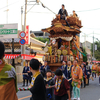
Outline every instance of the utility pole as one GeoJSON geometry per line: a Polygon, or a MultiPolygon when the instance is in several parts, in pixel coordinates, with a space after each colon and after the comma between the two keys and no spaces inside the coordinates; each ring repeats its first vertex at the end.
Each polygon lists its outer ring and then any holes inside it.
{"type": "MultiPolygon", "coordinates": [[[[14,54],[14,38],[12,38],[12,54],[14,54]]],[[[12,66],[15,67],[15,63],[13,58],[12,61],[12,66]]]]}
{"type": "MultiPolygon", "coordinates": [[[[22,25],[22,29],[25,33],[26,31],[26,21],[27,9],[27,0],[25,0],[25,9],[24,22],[24,30],[22,25]]],[[[22,45],[21,48],[21,54],[25,54],[25,45],[22,45]]],[[[22,14],[21,19],[23,19],[23,16],[22,18],[23,14],[23,10],[22,12],[23,9],[21,7],[21,16],[22,14]]],[[[25,60],[22,61],[22,66],[24,66],[24,62],[25,60]]],[[[22,22],[21,20],[21,26],[22,24],[23,20],[22,22]]]]}
{"type": "Polygon", "coordinates": [[[93,33],[93,60],[94,58],[94,31],[93,33]]]}
{"type": "Polygon", "coordinates": [[[23,31],[23,6],[21,6],[21,31],[23,31]]]}
{"type": "MultiPolygon", "coordinates": [[[[26,21],[27,9],[27,0],[25,0],[25,9],[24,22],[24,32],[26,32],[26,21]]],[[[25,54],[25,45],[22,46],[22,50],[21,54],[25,54]]]]}

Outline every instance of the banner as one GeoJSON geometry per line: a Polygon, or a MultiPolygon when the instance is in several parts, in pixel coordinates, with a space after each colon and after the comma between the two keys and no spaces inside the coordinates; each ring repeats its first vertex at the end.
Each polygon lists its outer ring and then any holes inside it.
{"type": "Polygon", "coordinates": [[[30,44],[30,35],[29,30],[29,26],[27,24],[26,29],[26,44],[30,44]]]}

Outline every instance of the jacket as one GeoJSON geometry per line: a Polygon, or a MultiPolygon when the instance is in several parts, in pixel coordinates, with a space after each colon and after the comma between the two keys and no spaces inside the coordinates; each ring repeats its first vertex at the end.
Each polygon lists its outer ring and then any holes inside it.
{"type": "Polygon", "coordinates": [[[34,85],[30,90],[30,91],[32,94],[32,96],[33,100],[46,100],[46,89],[45,85],[44,80],[41,74],[37,76],[35,80],[34,85]]]}

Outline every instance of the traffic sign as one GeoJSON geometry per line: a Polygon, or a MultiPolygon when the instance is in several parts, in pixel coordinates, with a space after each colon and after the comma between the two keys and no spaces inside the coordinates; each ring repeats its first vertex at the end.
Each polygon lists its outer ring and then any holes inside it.
{"type": "Polygon", "coordinates": [[[21,31],[19,35],[21,38],[25,38],[26,34],[24,31],[21,31]]]}
{"type": "Polygon", "coordinates": [[[26,43],[25,39],[20,39],[19,43],[22,45],[24,45],[26,43]]]}
{"type": "Polygon", "coordinates": [[[16,24],[0,24],[0,39],[3,38],[18,38],[18,24],[14,23],[16,24]]]}

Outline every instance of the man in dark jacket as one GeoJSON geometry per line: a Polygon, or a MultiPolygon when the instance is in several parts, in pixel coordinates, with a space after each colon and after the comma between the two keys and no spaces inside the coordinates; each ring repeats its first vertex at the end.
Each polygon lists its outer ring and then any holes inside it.
{"type": "Polygon", "coordinates": [[[32,96],[30,100],[46,100],[46,90],[44,81],[43,77],[39,71],[39,61],[36,59],[32,59],[30,62],[30,69],[33,75],[31,85],[30,83],[29,89],[30,87],[30,91],[32,94],[32,96]]]}
{"type": "Polygon", "coordinates": [[[66,18],[68,15],[67,10],[65,8],[64,4],[62,4],[62,8],[59,10],[58,14],[60,15],[60,19],[66,20],[66,24],[70,27],[69,23],[67,22],[66,18]]]}
{"type": "Polygon", "coordinates": [[[26,64],[24,68],[23,69],[23,73],[22,71],[23,75],[23,86],[25,86],[25,79],[27,82],[26,86],[28,86],[28,81],[29,77],[28,72],[29,74],[30,70],[28,66],[28,65],[27,61],[26,64]]]}
{"type": "Polygon", "coordinates": [[[45,61],[43,66],[41,66],[40,71],[44,71],[43,72],[45,75],[43,76],[47,76],[46,75],[47,70],[51,68],[47,65],[47,61],[45,61]]]}
{"type": "Polygon", "coordinates": [[[60,14],[61,19],[64,19],[65,20],[68,15],[67,10],[65,8],[64,4],[62,4],[62,8],[59,10],[58,14],[60,14]]]}

